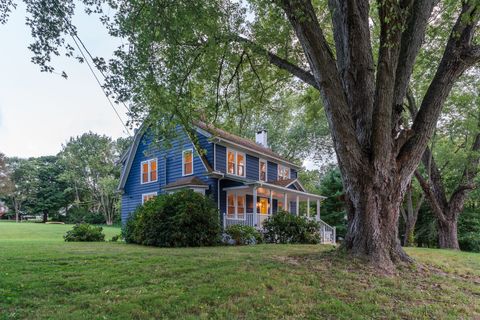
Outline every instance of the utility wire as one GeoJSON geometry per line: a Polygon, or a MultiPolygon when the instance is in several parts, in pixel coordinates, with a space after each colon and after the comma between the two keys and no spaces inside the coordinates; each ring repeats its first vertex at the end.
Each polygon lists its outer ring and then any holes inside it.
{"type": "MultiPolygon", "coordinates": [[[[95,63],[94,57],[92,55],[76,32],[75,31],[74,37],[76,37],[81,45],[92,61],[93,62],[95,63]]],[[[107,77],[103,71],[95,64],[96,68],[101,74],[104,78],[105,79],[107,79],[107,77]]],[[[130,110],[128,106],[123,102],[121,102],[124,107],[130,112],[130,110]]],[[[78,48],[78,43],[77,46],[78,48]]]]}
{"type": "MultiPolygon", "coordinates": [[[[70,33],[70,35],[80,52],[90,70],[96,81],[102,90],[106,97],[109,102],[110,105],[125,129],[129,136],[131,136],[131,134],[129,130],[123,121],[121,117],[103,86],[98,78],[91,65],[84,53],[82,49],[75,38],[75,36],[70,33]]],[[[129,109],[125,106],[127,110],[129,109]]]]}

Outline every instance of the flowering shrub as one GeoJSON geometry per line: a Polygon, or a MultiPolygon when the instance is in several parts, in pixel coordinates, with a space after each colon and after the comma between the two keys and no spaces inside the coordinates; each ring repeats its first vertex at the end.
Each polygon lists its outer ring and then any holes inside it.
{"type": "Polygon", "coordinates": [[[253,227],[244,225],[232,225],[226,228],[225,233],[230,236],[232,240],[234,240],[236,245],[247,245],[261,243],[262,241],[262,236],[258,230],[253,227]]]}

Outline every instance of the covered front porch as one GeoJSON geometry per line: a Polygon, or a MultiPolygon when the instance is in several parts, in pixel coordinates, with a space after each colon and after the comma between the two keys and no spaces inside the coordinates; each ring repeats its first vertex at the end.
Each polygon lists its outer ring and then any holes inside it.
{"type": "Polygon", "coordinates": [[[222,189],[225,193],[225,201],[226,205],[223,211],[223,224],[224,228],[237,224],[247,225],[261,229],[264,221],[273,215],[282,210],[314,220],[320,223],[320,234],[322,239],[322,243],[334,243],[336,237],[335,232],[335,228],[330,226],[321,220],[320,215],[320,208],[321,202],[325,197],[299,190],[302,186],[291,185],[287,187],[268,183],[257,183],[259,182],[240,186],[226,187],[222,189]]]}

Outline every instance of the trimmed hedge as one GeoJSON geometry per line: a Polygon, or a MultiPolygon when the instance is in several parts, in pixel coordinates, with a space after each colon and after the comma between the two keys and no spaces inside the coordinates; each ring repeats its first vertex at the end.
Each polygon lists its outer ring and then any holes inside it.
{"type": "Polygon", "coordinates": [[[86,223],[82,223],[74,226],[72,230],[67,231],[63,238],[67,242],[89,242],[104,241],[105,237],[102,227],[94,226],[86,223]]]}
{"type": "Polygon", "coordinates": [[[315,221],[309,220],[301,216],[297,216],[285,211],[281,211],[264,221],[263,225],[264,229],[264,238],[266,242],[273,243],[291,243],[312,244],[320,243],[320,236],[319,231],[320,225],[315,221]]]}
{"type": "Polygon", "coordinates": [[[220,243],[221,229],[218,210],[215,203],[210,199],[202,195],[191,190],[183,190],[178,192],[170,194],[162,194],[147,202],[136,210],[125,225],[122,231],[122,235],[127,243],[133,243],[151,246],[173,247],[210,246],[220,243]]]}

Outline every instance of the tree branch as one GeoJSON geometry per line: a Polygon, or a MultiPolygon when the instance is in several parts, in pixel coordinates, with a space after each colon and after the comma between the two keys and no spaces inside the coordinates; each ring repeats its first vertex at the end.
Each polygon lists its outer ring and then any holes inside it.
{"type": "Polygon", "coordinates": [[[420,172],[417,170],[415,170],[414,174],[429,202],[434,213],[437,217],[438,219],[442,221],[446,221],[446,219],[443,213],[444,212],[444,208],[439,204],[433,191],[430,186],[430,185],[426,179],[424,179],[420,172]]]}
{"type": "Polygon", "coordinates": [[[402,34],[400,47],[399,60],[397,66],[395,79],[394,98],[394,108],[392,116],[392,127],[394,136],[400,129],[401,123],[401,118],[403,110],[403,102],[405,98],[413,69],[417,56],[424,40],[426,28],[434,6],[439,0],[415,0],[408,13],[405,30],[402,34]]]}
{"type": "Polygon", "coordinates": [[[475,59],[465,59],[467,53],[471,52],[471,43],[479,15],[480,4],[473,2],[464,4],[451,33],[443,56],[435,75],[424,97],[419,111],[415,118],[412,126],[413,134],[401,148],[397,157],[397,162],[400,168],[400,172],[402,179],[408,179],[410,175],[416,168],[420,160],[427,145],[433,134],[444,103],[449,94],[454,83],[462,74],[467,69],[472,65],[468,63],[475,59]]]}
{"type": "Polygon", "coordinates": [[[376,85],[372,126],[373,124],[372,136],[373,156],[374,162],[383,163],[390,161],[392,154],[392,113],[395,83],[395,71],[397,68],[400,49],[400,43],[404,21],[404,11],[397,1],[388,0],[378,2],[378,8],[381,26],[380,43],[379,48],[376,79],[376,85]]]}
{"type": "Polygon", "coordinates": [[[268,57],[269,62],[279,68],[288,72],[299,79],[317,89],[318,91],[319,87],[315,80],[314,76],[309,72],[301,68],[269,51],[252,41],[248,39],[241,36],[232,36],[233,40],[238,42],[245,43],[255,52],[268,57]]]}
{"type": "Polygon", "coordinates": [[[406,95],[408,86],[415,62],[416,58],[424,40],[426,27],[434,6],[439,0],[415,0],[409,11],[405,30],[402,35],[399,58],[399,62],[397,66],[395,81],[394,100],[395,106],[402,106],[404,99],[406,95]]]}
{"type": "Polygon", "coordinates": [[[343,85],[351,111],[355,127],[357,137],[364,150],[370,150],[370,143],[373,106],[374,89],[375,83],[374,66],[370,36],[369,17],[369,0],[352,1],[334,0],[329,0],[329,4],[335,40],[338,71],[342,77],[343,85]]]}
{"type": "Polygon", "coordinates": [[[343,172],[344,180],[354,179],[358,179],[358,172],[365,169],[364,164],[367,158],[364,153],[355,133],[355,126],[352,118],[333,54],[325,38],[321,29],[314,9],[310,0],[278,0],[292,26],[301,45],[315,80],[319,87],[323,101],[338,158],[342,162],[341,166],[346,170],[343,172]],[[345,162],[349,162],[348,166],[345,162]]]}

